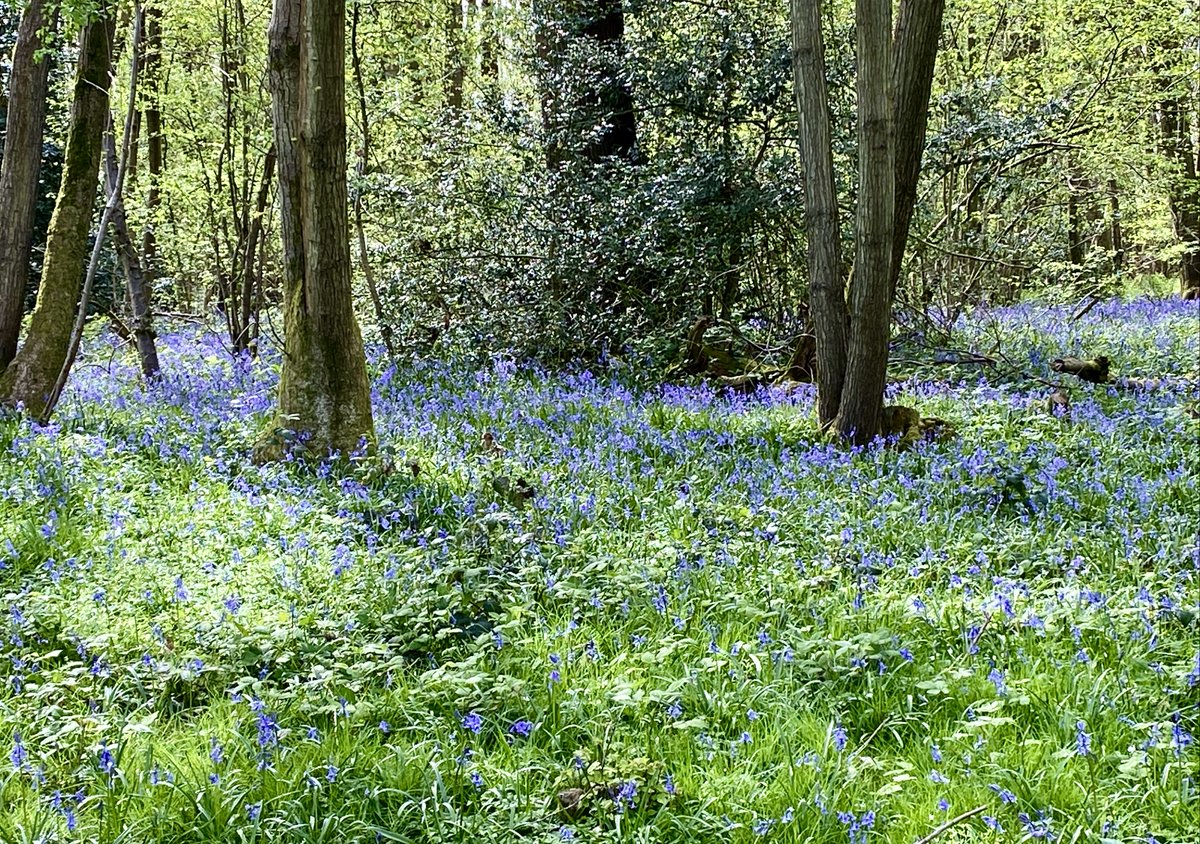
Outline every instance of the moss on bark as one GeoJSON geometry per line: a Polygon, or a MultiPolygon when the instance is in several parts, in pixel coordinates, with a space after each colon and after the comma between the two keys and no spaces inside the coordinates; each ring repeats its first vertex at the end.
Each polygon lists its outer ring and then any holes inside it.
{"type": "Polygon", "coordinates": [[[81,285],[101,161],[101,143],[109,106],[108,95],[114,20],[108,15],[91,20],[83,29],[75,81],[62,180],[49,229],[40,292],[24,343],[0,379],[0,401],[12,405],[21,404],[31,415],[43,416],[49,395],[66,359],[81,285]]]}

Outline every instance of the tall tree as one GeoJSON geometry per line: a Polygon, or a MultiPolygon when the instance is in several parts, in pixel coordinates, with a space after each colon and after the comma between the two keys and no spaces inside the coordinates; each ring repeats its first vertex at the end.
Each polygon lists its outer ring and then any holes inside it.
{"type": "Polygon", "coordinates": [[[1175,234],[1183,247],[1180,269],[1180,293],[1190,299],[1200,298],[1200,147],[1196,143],[1190,117],[1189,96],[1191,92],[1186,84],[1171,85],[1165,82],[1163,98],[1159,105],[1159,121],[1162,153],[1168,167],[1168,202],[1175,234]]]}
{"type": "Polygon", "coordinates": [[[82,29],[74,87],[63,174],[48,236],[40,290],[25,342],[0,378],[0,402],[23,405],[30,414],[41,418],[50,405],[54,385],[67,360],[74,321],[100,169],[102,138],[109,111],[108,95],[114,23],[111,7],[98,10],[82,29]]]}
{"type": "Polygon", "coordinates": [[[149,291],[158,272],[158,254],[156,236],[157,217],[161,204],[161,182],[165,159],[165,140],[163,131],[161,106],[163,83],[161,71],[162,57],[162,8],[156,0],[145,5],[145,27],[143,67],[144,116],[148,174],[147,178],[146,203],[147,218],[141,244],[142,264],[149,291]]]}
{"type": "Polygon", "coordinates": [[[547,158],[551,166],[576,156],[595,163],[610,157],[636,163],[640,159],[632,88],[622,66],[625,55],[625,15],[622,0],[613,0],[545,2],[536,3],[538,53],[540,57],[543,124],[548,137],[547,158]]]}
{"type": "MultiPolygon", "coordinates": [[[[115,248],[126,282],[127,297],[133,317],[132,329],[144,377],[148,379],[158,374],[160,368],[155,340],[147,279],[142,260],[129,232],[122,192],[125,178],[112,133],[108,133],[104,140],[104,170],[108,209],[113,231],[115,248]]],[[[123,138],[123,164],[127,170],[132,169],[132,159],[137,141],[134,129],[137,112],[138,82],[145,54],[145,34],[148,17],[145,8],[135,1],[130,83],[130,96],[123,138]]],[[[102,226],[100,236],[105,235],[102,226]]]]}
{"type": "Polygon", "coordinates": [[[896,33],[892,34],[890,0],[857,0],[855,10],[858,76],[856,80],[858,179],[854,266],[848,303],[840,258],[840,223],[834,174],[820,4],[809,0],[791,0],[794,72],[804,177],[812,315],[817,339],[818,412],[821,423],[858,444],[869,442],[879,431],[887,365],[892,303],[916,195],[932,79],[945,0],[902,0],[896,33]]]}
{"type": "MultiPolygon", "coordinates": [[[[369,383],[360,331],[353,309],[347,203],[345,85],[345,0],[275,0],[269,31],[269,73],[280,192],[284,299],[284,354],[279,389],[279,427],[294,433],[310,453],[322,456],[333,450],[345,454],[374,439],[369,383]]],[[[279,445],[272,443],[260,450],[264,458],[276,457],[279,445]]]]}
{"type": "Polygon", "coordinates": [[[826,74],[825,52],[820,3],[803,0],[792,0],[791,9],[795,86],[798,107],[800,151],[804,167],[805,212],[811,311],[816,339],[818,382],[818,414],[822,425],[829,425],[838,413],[845,376],[848,324],[842,268],[840,222],[838,210],[826,74]]]}
{"type": "Polygon", "coordinates": [[[0,164],[0,372],[6,367],[16,353],[22,314],[26,282],[30,274],[29,263],[32,242],[48,89],[49,59],[42,49],[42,33],[47,24],[44,0],[29,0],[20,22],[12,62],[3,160],[0,164]]]}

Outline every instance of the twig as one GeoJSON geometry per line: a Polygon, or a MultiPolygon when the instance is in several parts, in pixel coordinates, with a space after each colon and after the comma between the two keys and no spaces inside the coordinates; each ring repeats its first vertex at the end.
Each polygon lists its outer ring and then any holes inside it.
{"type": "Polygon", "coordinates": [[[1092,294],[1087,302],[1074,313],[1069,320],[1069,323],[1074,323],[1080,319],[1105,298],[1096,294],[1092,294]]]}
{"type": "Polygon", "coordinates": [[[985,804],[976,807],[949,820],[937,827],[926,836],[918,840],[915,844],[927,844],[943,833],[960,823],[982,812],[987,808],[985,804]]]}

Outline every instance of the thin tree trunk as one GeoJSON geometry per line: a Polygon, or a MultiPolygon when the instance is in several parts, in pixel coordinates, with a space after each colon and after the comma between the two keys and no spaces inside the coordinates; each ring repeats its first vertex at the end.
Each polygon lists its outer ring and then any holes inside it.
{"type": "Polygon", "coordinates": [[[903,266],[903,260],[916,202],[918,185],[926,139],[931,88],[944,16],[945,0],[903,0],[900,5],[893,43],[894,77],[895,165],[895,225],[892,251],[891,284],[893,297],[903,266]]]}
{"type": "Polygon", "coordinates": [[[1076,267],[1082,267],[1086,261],[1088,241],[1084,231],[1084,220],[1085,214],[1081,206],[1081,200],[1086,203],[1088,194],[1092,189],[1092,185],[1076,167],[1068,166],[1067,189],[1067,251],[1069,262],[1076,267]]]}
{"type": "Polygon", "coordinates": [[[359,185],[353,192],[353,207],[360,265],[370,296],[383,342],[390,358],[395,359],[396,353],[392,328],[385,314],[379,289],[370,261],[367,249],[363,216],[362,183],[369,169],[370,153],[370,126],[360,52],[358,46],[358,26],[360,18],[360,4],[354,3],[351,25],[351,58],[361,130],[361,141],[356,169],[359,185]]]}
{"type": "Polygon", "coordinates": [[[839,410],[846,369],[848,315],[841,264],[840,226],[835,185],[820,4],[806,0],[791,0],[791,18],[801,159],[803,164],[808,268],[812,316],[816,338],[818,401],[818,414],[822,427],[831,424],[839,410]]]}
{"type": "Polygon", "coordinates": [[[262,177],[255,198],[254,209],[249,221],[243,244],[241,279],[242,287],[240,298],[241,312],[239,335],[235,340],[235,350],[256,352],[251,323],[257,321],[261,303],[259,294],[262,276],[262,256],[259,245],[276,165],[276,154],[273,146],[264,156],[262,177]]]}
{"type": "Polygon", "coordinates": [[[462,5],[462,0],[445,0],[447,17],[445,23],[446,45],[446,66],[444,80],[444,96],[447,112],[451,120],[459,121],[462,116],[465,75],[464,52],[464,23],[462,5]]]}
{"type": "Polygon", "coordinates": [[[858,444],[868,443],[879,431],[890,339],[896,174],[894,139],[893,82],[891,52],[891,0],[856,0],[857,64],[856,94],[858,107],[857,132],[859,189],[856,222],[854,278],[851,287],[851,325],[846,378],[837,423],[839,433],[858,444]]]}
{"type": "MultiPolygon", "coordinates": [[[[279,388],[279,427],[291,432],[310,455],[322,457],[335,450],[345,456],[374,440],[369,384],[360,331],[353,310],[347,211],[345,85],[345,0],[275,0],[269,32],[269,77],[279,176],[284,278],[284,356],[279,388]]],[[[269,442],[260,445],[259,458],[277,458],[284,443],[269,442]]]]}
{"type": "MultiPolygon", "coordinates": [[[[131,327],[144,377],[149,380],[158,374],[160,367],[156,348],[148,286],[139,253],[129,233],[122,193],[123,181],[114,138],[110,132],[104,139],[104,168],[107,202],[111,209],[111,221],[116,252],[126,279],[126,292],[133,318],[131,327]]],[[[137,117],[136,105],[143,59],[145,55],[145,40],[147,16],[145,8],[135,4],[134,12],[135,20],[133,37],[129,113],[126,117],[126,129],[136,125],[137,117]]],[[[133,172],[137,139],[135,134],[124,138],[128,171],[133,172]]],[[[113,124],[111,112],[108,121],[113,124]]]]}
{"type": "Polygon", "coordinates": [[[152,286],[158,272],[158,260],[156,236],[157,219],[161,202],[161,184],[165,153],[165,142],[162,126],[161,100],[162,96],[161,59],[162,34],[161,29],[162,10],[157,0],[153,0],[145,8],[146,20],[143,69],[143,90],[148,179],[146,198],[147,218],[141,245],[142,264],[147,285],[152,286]]]}
{"type": "Polygon", "coordinates": [[[1112,251],[1112,265],[1114,272],[1119,272],[1124,268],[1125,250],[1123,231],[1121,223],[1121,214],[1119,200],[1118,186],[1115,179],[1109,179],[1108,184],[1109,216],[1109,240],[1112,251]]]}
{"type": "Polygon", "coordinates": [[[0,378],[0,402],[23,405],[28,413],[41,419],[45,416],[55,383],[67,359],[93,211],[101,159],[101,142],[107,116],[114,20],[110,10],[86,23],[81,36],[62,180],[49,230],[41,286],[26,341],[0,378]]]}
{"type": "MultiPolygon", "coordinates": [[[[121,198],[129,167],[134,140],[134,130],[140,63],[140,45],[144,20],[139,9],[134,8],[129,97],[122,137],[122,147],[114,186],[107,198],[94,241],[65,358],[40,417],[43,424],[48,421],[60,398],[79,350],[90,303],[90,299],[104,241],[108,227],[121,204],[121,198]]],[[[111,110],[106,117],[110,144],[115,144],[112,134],[114,127],[111,110]]]]}
{"type": "Polygon", "coordinates": [[[30,275],[30,259],[47,102],[49,58],[39,54],[42,48],[41,33],[47,23],[44,11],[44,0],[30,0],[20,21],[12,62],[3,161],[0,167],[0,374],[16,354],[27,281],[30,275]]]}
{"type": "Polygon", "coordinates": [[[105,184],[108,200],[112,205],[111,223],[116,252],[126,280],[128,302],[133,316],[131,331],[137,347],[142,371],[145,378],[150,379],[158,374],[160,366],[157,354],[147,284],[138,252],[130,236],[122,197],[116,193],[119,180],[119,166],[114,138],[110,134],[105,137],[105,184]]]}
{"type": "Polygon", "coordinates": [[[1176,236],[1185,247],[1180,266],[1180,294],[1189,298],[1200,298],[1200,178],[1198,174],[1197,152],[1194,145],[1186,100],[1181,95],[1168,97],[1161,104],[1161,127],[1163,151],[1171,171],[1168,183],[1168,202],[1176,236]]]}

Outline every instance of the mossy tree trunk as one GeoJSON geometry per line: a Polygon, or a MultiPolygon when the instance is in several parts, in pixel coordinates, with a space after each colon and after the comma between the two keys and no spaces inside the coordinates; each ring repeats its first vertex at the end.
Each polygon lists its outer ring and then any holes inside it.
{"type": "Polygon", "coordinates": [[[0,372],[4,369],[16,353],[30,260],[47,101],[49,60],[46,55],[39,55],[42,48],[42,32],[47,23],[44,0],[30,0],[22,16],[12,61],[3,162],[0,168],[0,372]]]}
{"type": "Polygon", "coordinates": [[[82,30],[61,184],[49,228],[40,291],[24,344],[0,378],[0,401],[11,405],[22,404],[31,415],[41,418],[67,356],[84,269],[101,161],[102,138],[109,109],[108,96],[114,25],[111,9],[105,9],[82,30]]]}
{"type": "MultiPolygon", "coordinates": [[[[280,381],[278,428],[291,432],[312,456],[323,456],[332,451],[347,454],[374,440],[369,384],[361,335],[353,309],[347,202],[344,32],[345,0],[275,0],[269,32],[269,76],[280,191],[284,300],[284,356],[280,381]]],[[[262,458],[276,457],[277,444],[268,444],[259,452],[262,458]]]]}

